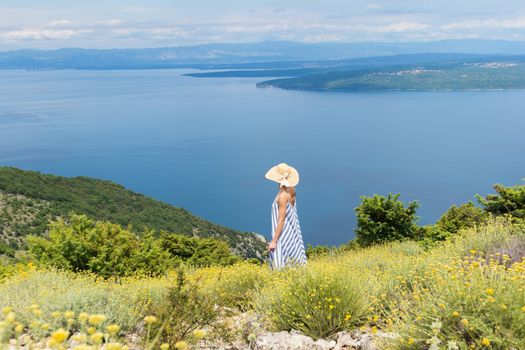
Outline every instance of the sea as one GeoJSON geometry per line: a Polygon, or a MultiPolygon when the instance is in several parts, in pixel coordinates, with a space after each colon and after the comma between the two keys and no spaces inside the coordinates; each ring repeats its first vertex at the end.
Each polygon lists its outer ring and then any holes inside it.
{"type": "Polygon", "coordinates": [[[270,238],[270,207],[279,186],[265,179],[263,174],[274,165],[284,161],[299,170],[300,180],[297,190],[297,206],[305,243],[335,245],[343,243],[355,237],[356,217],[354,209],[365,195],[399,193],[404,202],[417,200],[420,204],[417,214],[421,225],[434,223],[450,206],[476,200],[475,194],[495,193],[492,186],[497,183],[508,185],[523,184],[525,175],[525,90],[449,92],[398,92],[364,93],[291,91],[274,88],[257,88],[255,84],[265,78],[198,78],[183,76],[195,70],[116,70],[0,71],[0,166],[11,166],[64,176],[87,176],[114,181],[132,190],[189,210],[202,218],[246,232],[256,232],[270,238]]]}

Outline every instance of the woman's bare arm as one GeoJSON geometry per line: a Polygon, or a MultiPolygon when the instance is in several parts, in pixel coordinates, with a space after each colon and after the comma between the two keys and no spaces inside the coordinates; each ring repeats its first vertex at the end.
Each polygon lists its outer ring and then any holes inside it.
{"type": "Polygon", "coordinates": [[[288,201],[288,195],[284,194],[281,194],[278,198],[278,223],[274,233],[274,235],[268,247],[269,251],[271,251],[275,250],[277,243],[278,240],[281,234],[284,224],[286,216],[286,205],[288,201]]]}

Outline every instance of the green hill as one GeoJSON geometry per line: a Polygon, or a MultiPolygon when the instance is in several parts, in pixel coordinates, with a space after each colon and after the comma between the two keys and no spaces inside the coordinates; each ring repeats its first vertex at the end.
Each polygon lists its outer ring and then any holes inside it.
{"type": "Polygon", "coordinates": [[[22,237],[29,234],[44,234],[47,230],[47,224],[50,219],[73,212],[86,215],[97,220],[104,220],[125,226],[131,225],[139,233],[144,227],[197,237],[212,237],[226,241],[235,253],[243,257],[261,257],[265,247],[262,237],[249,233],[244,233],[219,225],[215,224],[193,215],[188,211],[131,191],[113,182],[85,177],[70,178],[45,174],[8,167],[0,167],[0,243],[4,243],[16,249],[22,247],[23,243],[22,237]]]}
{"type": "Polygon", "coordinates": [[[463,61],[451,63],[430,63],[412,64],[365,69],[335,68],[314,73],[304,73],[295,77],[275,79],[258,83],[257,87],[276,87],[284,89],[299,90],[339,91],[356,92],[411,91],[455,91],[478,90],[525,89],[525,68],[524,57],[510,59],[482,62],[463,61]]]}

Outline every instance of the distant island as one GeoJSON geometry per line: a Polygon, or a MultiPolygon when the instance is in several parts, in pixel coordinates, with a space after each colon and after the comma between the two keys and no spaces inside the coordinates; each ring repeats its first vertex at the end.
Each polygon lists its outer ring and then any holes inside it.
{"type": "Polygon", "coordinates": [[[518,89],[525,89],[525,56],[497,55],[432,54],[414,54],[330,61],[318,61],[315,66],[310,61],[310,67],[279,69],[242,70],[195,73],[187,74],[194,77],[272,77],[277,78],[257,83],[257,88],[273,87],[292,90],[345,91],[349,92],[412,91],[452,91],[518,89]]]}

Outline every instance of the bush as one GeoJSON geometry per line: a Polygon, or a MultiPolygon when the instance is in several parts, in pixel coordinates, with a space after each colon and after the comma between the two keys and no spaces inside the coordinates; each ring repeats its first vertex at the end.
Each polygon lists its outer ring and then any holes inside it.
{"type": "Polygon", "coordinates": [[[355,210],[357,214],[357,223],[356,234],[359,244],[363,246],[368,246],[374,244],[391,241],[415,238],[418,231],[415,224],[416,218],[416,210],[419,206],[416,201],[410,202],[406,208],[403,202],[399,200],[399,194],[394,195],[390,193],[387,197],[382,196],[377,194],[372,197],[361,196],[362,202],[355,210]]]}
{"type": "Polygon", "coordinates": [[[243,262],[227,267],[211,267],[197,270],[188,275],[188,279],[194,283],[198,283],[201,288],[201,292],[217,297],[219,304],[245,311],[253,307],[253,298],[255,291],[268,284],[273,279],[272,273],[267,266],[260,266],[247,262],[243,262]]]}
{"type": "Polygon", "coordinates": [[[147,232],[141,239],[129,230],[108,222],[94,221],[83,215],[77,215],[71,214],[67,221],[60,219],[51,223],[49,237],[28,236],[28,240],[30,253],[39,261],[44,264],[76,272],[89,271],[107,278],[114,276],[127,276],[138,272],[154,275],[165,272],[170,263],[170,254],[163,250],[158,241],[154,239],[152,232],[147,232]]]}
{"type": "Polygon", "coordinates": [[[356,283],[350,275],[338,276],[323,269],[318,270],[308,270],[286,271],[275,281],[270,284],[258,295],[257,306],[258,311],[267,316],[276,330],[298,330],[314,339],[331,336],[342,330],[349,330],[361,324],[366,314],[365,297],[360,283],[356,283]]]}
{"type": "Polygon", "coordinates": [[[461,229],[473,227],[482,223],[486,220],[487,216],[485,212],[480,208],[475,206],[473,202],[469,202],[458,206],[454,205],[449,208],[446,213],[442,215],[435,225],[438,230],[455,234],[461,229]]]}
{"type": "MultiPolygon", "coordinates": [[[[168,282],[165,278],[135,277],[120,278],[118,282],[112,279],[104,280],[94,274],[39,269],[29,266],[24,268],[20,267],[18,271],[0,283],[0,308],[7,306],[13,307],[17,312],[17,320],[23,324],[28,325],[35,321],[52,324],[54,323],[53,312],[62,312],[72,311],[77,315],[81,312],[86,312],[90,314],[104,314],[107,318],[107,323],[117,323],[127,332],[135,331],[139,322],[145,315],[147,305],[151,303],[159,303],[167,288],[168,282]],[[37,318],[31,310],[32,304],[37,304],[43,313],[37,318]]],[[[73,328],[78,329],[76,324],[73,328]]]]}
{"type": "Polygon", "coordinates": [[[466,349],[471,348],[480,349],[484,348],[501,349],[525,349],[525,298],[523,276],[525,261],[514,264],[510,269],[493,259],[488,263],[474,252],[463,259],[457,259],[448,264],[435,264],[424,281],[413,283],[409,285],[400,285],[399,292],[408,297],[399,299],[398,304],[397,321],[394,328],[402,337],[395,341],[394,348],[403,349],[427,349],[429,345],[436,349],[466,349]]]}
{"type": "Polygon", "coordinates": [[[188,265],[196,267],[205,267],[215,265],[224,266],[231,265],[242,260],[237,256],[232,254],[228,245],[226,242],[211,238],[201,238],[189,237],[181,235],[176,235],[163,231],[160,235],[161,244],[162,248],[169,252],[173,259],[174,266],[178,266],[183,262],[188,265]]]}
{"type": "Polygon", "coordinates": [[[152,330],[154,334],[158,334],[160,343],[166,343],[170,344],[170,348],[175,348],[175,344],[180,341],[184,341],[191,337],[193,331],[211,325],[216,319],[218,315],[215,309],[216,302],[216,298],[207,294],[200,293],[199,288],[197,283],[192,283],[187,281],[183,268],[177,269],[177,280],[172,286],[168,288],[165,298],[161,303],[153,304],[150,308],[150,313],[157,316],[160,321],[152,330]]]}
{"type": "Polygon", "coordinates": [[[511,187],[507,187],[499,184],[495,184],[494,188],[498,194],[489,194],[484,198],[479,195],[475,195],[486,212],[496,215],[504,215],[506,214],[518,219],[525,219],[525,185],[516,185],[511,187]]]}

